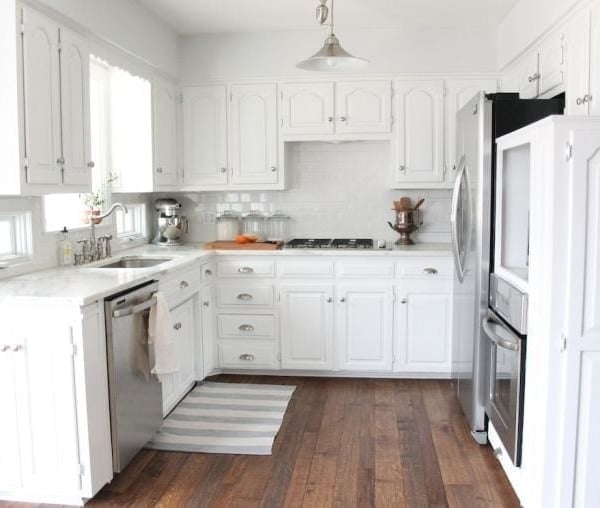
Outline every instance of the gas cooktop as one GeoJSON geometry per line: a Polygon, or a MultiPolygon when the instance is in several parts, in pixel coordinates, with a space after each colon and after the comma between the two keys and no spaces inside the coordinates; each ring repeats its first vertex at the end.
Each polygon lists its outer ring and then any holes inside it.
{"type": "Polygon", "coordinates": [[[287,248],[310,249],[373,249],[373,239],[307,239],[299,238],[297,239],[293,239],[286,243],[284,247],[287,248]]]}

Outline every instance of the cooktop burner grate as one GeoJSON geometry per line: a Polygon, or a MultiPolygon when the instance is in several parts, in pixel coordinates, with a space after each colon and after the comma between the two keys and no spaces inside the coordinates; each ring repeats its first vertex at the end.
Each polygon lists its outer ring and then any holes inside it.
{"type": "Polygon", "coordinates": [[[349,249],[369,249],[373,248],[373,239],[309,239],[300,238],[291,240],[285,244],[286,248],[318,249],[320,248],[349,249]]]}

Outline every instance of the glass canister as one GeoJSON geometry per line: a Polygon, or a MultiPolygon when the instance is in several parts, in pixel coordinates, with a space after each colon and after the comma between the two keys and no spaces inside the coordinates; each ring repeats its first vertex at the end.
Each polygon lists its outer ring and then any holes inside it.
{"type": "Polygon", "coordinates": [[[236,236],[240,234],[241,218],[239,213],[232,210],[225,210],[216,220],[216,236],[218,241],[231,241],[236,239],[236,236]]]}
{"type": "Polygon", "coordinates": [[[257,236],[257,241],[261,242],[266,240],[267,234],[267,221],[265,216],[262,212],[258,211],[251,211],[243,218],[244,228],[244,233],[253,234],[257,236]]]}
{"type": "Polygon", "coordinates": [[[286,242],[289,238],[289,230],[291,218],[287,215],[280,211],[275,211],[268,219],[268,230],[267,241],[281,241],[286,242]]]}

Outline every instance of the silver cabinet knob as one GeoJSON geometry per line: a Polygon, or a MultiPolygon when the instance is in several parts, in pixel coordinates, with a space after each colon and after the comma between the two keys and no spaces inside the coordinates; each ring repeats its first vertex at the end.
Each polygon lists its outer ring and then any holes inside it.
{"type": "Polygon", "coordinates": [[[243,301],[250,301],[253,299],[252,295],[246,293],[242,293],[237,295],[237,299],[243,301]]]}
{"type": "Polygon", "coordinates": [[[398,168],[398,170],[402,172],[405,171],[406,167],[404,165],[400,165],[398,168]]]}
{"type": "Polygon", "coordinates": [[[227,168],[223,167],[220,168],[221,173],[225,173],[227,172],[227,168]]]}
{"type": "Polygon", "coordinates": [[[275,166],[271,166],[270,169],[271,172],[275,172],[277,171],[277,167],[275,166]]]}
{"type": "Polygon", "coordinates": [[[208,301],[204,301],[203,304],[204,307],[210,307],[210,302],[208,301]]]}
{"type": "Polygon", "coordinates": [[[332,297],[328,297],[326,301],[328,302],[326,303],[331,303],[333,301],[332,297]]]}
{"type": "Polygon", "coordinates": [[[407,299],[405,298],[401,299],[400,302],[401,304],[405,304],[407,303],[407,299]]]}
{"type": "Polygon", "coordinates": [[[0,346],[0,352],[5,352],[9,350],[10,348],[10,346],[6,344],[2,344],[4,345],[0,346]]]}
{"type": "Polygon", "coordinates": [[[340,300],[341,304],[342,303],[346,302],[346,298],[345,297],[341,297],[340,300]]]}
{"type": "Polygon", "coordinates": [[[254,331],[254,327],[252,325],[248,324],[243,324],[238,327],[238,329],[241,331],[246,332],[250,332],[254,331]]]}
{"type": "Polygon", "coordinates": [[[95,166],[95,165],[94,161],[89,161],[87,164],[88,167],[90,168],[94,168],[95,166]]]}
{"type": "Polygon", "coordinates": [[[328,118],[328,122],[331,122],[329,123],[333,122],[334,118],[331,116],[329,117],[328,118]]]}
{"type": "Polygon", "coordinates": [[[238,268],[238,272],[243,274],[247,274],[255,272],[254,271],[252,267],[244,266],[238,268]]]}
{"type": "Polygon", "coordinates": [[[22,350],[23,348],[23,346],[19,344],[17,345],[13,345],[12,347],[12,351],[14,352],[18,352],[22,350]]]}
{"type": "Polygon", "coordinates": [[[576,100],[576,105],[580,106],[581,105],[584,103],[584,99],[580,97],[579,96],[576,100]]]}
{"type": "Polygon", "coordinates": [[[592,100],[592,95],[588,94],[586,94],[585,96],[584,94],[583,100],[582,98],[583,103],[591,102],[592,100]]]}
{"type": "Polygon", "coordinates": [[[61,164],[61,165],[65,163],[65,158],[61,156],[62,157],[57,158],[57,164],[61,164]]]}
{"type": "Polygon", "coordinates": [[[178,322],[174,324],[173,327],[176,330],[178,330],[182,328],[182,323],[180,322],[178,322]]]}
{"type": "Polygon", "coordinates": [[[254,361],[255,359],[254,355],[246,353],[247,354],[241,354],[239,357],[240,360],[247,361],[254,361]]]}
{"type": "Polygon", "coordinates": [[[424,273],[428,274],[433,275],[438,273],[438,270],[434,268],[424,268],[424,273]]]}
{"type": "Polygon", "coordinates": [[[340,121],[344,122],[348,119],[344,116],[340,116],[339,119],[340,121]]]}
{"type": "Polygon", "coordinates": [[[179,286],[181,289],[185,289],[185,288],[189,287],[189,283],[187,281],[183,280],[182,280],[179,285],[179,286]]]}
{"type": "Polygon", "coordinates": [[[534,74],[528,77],[528,82],[531,83],[540,79],[540,77],[541,77],[539,73],[534,73],[534,74]]]}
{"type": "Polygon", "coordinates": [[[206,269],[204,273],[207,276],[212,276],[212,270],[208,269],[206,269]]]}
{"type": "Polygon", "coordinates": [[[156,172],[159,173],[163,173],[163,168],[159,167],[157,169],[156,167],[156,172]]]}

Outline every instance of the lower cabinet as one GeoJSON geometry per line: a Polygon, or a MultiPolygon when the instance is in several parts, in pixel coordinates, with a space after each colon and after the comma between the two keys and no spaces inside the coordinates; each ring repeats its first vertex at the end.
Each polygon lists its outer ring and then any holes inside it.
{"type": "Polygon", "coordinates": [[[410,281],[404,282],[396,288],[396,342],[398,346],[397,362],[395,367],[395,371],[413,373],[430,373],[449,374],[451,367],[451,284],[448,279],[438,281],[410,281]]]}
{"type": "Polygon", "coordinates": [[[173,325],[173,339],[176,344],[179,363],[179,370],[172,374],[160,376],[162,386],[163,408],[163,415],[167,415],[196,381],[195,364],[195,356],[202,353],[195,348],[197,332],[200,328],[196,317],[200,315],[196,310],[199,297],[195,296],[187,300],[171,310],[171,318],[173,325]]]}
{"type": "Polygon", "coordinates": [[[197,355],[196,358],[197,379],[199,380],[209,375],[214,370],[217,365],[216,357],[215,338],[215,316],[214,312],[215,292],[215,288],[213,284],[209,284],[204,286],[201,291],[201,299],[202,305],[201,309],[202,325],[202,357],[200,362],[197,355]]]}

